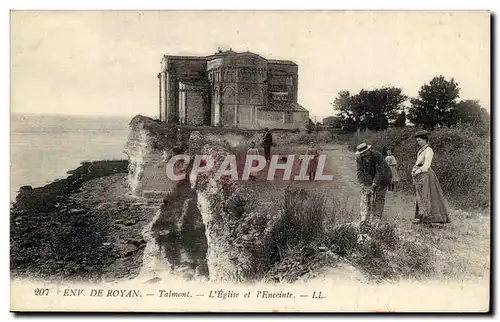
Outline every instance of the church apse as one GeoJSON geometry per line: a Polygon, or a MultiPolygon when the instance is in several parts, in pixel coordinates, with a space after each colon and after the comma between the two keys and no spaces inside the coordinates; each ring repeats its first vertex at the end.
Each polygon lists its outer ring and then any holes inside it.
{"type": "Polygon", "coordinates": [[[266,126],[274,128],[302,128],[306,126],[308,121],[308,111],[297,103],[297,77],[298,66],[290,61],[268,60],[256,54],[250,52],[238,53],[231,50],[204,57],[192,57],[164,56],[165,66],[170,66],[170,71],[160,75],[160,120],[187,124],[200,125],[200,115],[205,115],[203,125],[256,129],[266,126]],[[179,91],[181,84],[183,89],[191,89],[192,93],[179,91]],[[168,63],[171,59],[175,63],[168,63]],[[183,59],[187,62],[180,63],[183,59]]]}

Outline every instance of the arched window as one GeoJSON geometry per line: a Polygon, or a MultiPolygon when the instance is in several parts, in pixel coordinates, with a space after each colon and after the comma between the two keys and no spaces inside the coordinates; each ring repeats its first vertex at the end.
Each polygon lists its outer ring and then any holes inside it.
{"type": "Polygon", "coordinates": [[[249,104],[250,102],[250,88],[247,86],[249,85],[242,85],[239,89],[239,103],[242,104],[249,104]]]}
{"type": "Polygon", "coordinates": [[[228,104],[235,104],[235,90],[231,87],[229,86],[225,88],[223,94],[223,103],[228,104]]]}
{"type": "Polygon", "coordinates": [[[260,96],[257,92],[253,92],[250,97],[250,104],[253,105],[258,105],[262,104],[261,94],[260,96]]]}

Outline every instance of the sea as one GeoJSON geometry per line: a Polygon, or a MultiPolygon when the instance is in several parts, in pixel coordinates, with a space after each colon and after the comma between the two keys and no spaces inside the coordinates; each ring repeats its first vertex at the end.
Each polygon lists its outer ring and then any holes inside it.
{"type": "Polygon", "coordinates": [[[12,114],[10,125],[10,200],[14,200],[20,187],[26,185],[37,187],[45,185],[55,180],[68,177],[67,171],[77,168],[84,161],[115,160],[127,159],[124,150],[128,134],[128,125],[132,117],[89,116],[39,115],[12,114]]]}

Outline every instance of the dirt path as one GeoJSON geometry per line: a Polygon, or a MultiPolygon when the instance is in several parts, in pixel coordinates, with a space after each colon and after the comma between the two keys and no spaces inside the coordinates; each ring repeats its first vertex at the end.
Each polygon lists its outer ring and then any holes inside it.
{"type": "MultiPolygon", "coordinates": [[[[490,266],[490,220],[489,213],[481,212],[467,212],[450,207],[450,212],[452,223],[444,226],[430,228],[413,224],[415,196],[399,192],[388,192],[386,196],[385,216],[388,221],[396,226],[401,236],[408,240],[414,240],[424,243],[432,248],[436,259],[435,265],[437,272],[436,278],[440,280],[474,280],[488,278],[490,266]]],[[[327,207],[332,214],[343,213],[353,214],[344,218],[334,218],[337,224],[359,220],[359,209],[360,187],[357,182],[356,173],[355,155],[343,145],[333,144],[320,146],[321,153],[328,155],[325,173],[333,173],[334,181],[315,182],[265,181],[265,175],[261,176],[260,181],[251,183],[259,194],[260,203],[268,207],[276,206],[275,200],[282,198],[284,189],[289,185],[314,191],[325,195],[327,200],[327,207]],[[350,211],[334,211],[339,207],[345,207],[350,211]]],[[[306,147],[296,147],[293,150],[300,154],[306,147]]]]}
{"type": "MultiPolygon", "coordinates": [[[[450,206],[451,224],[443,226],[430,228],[413,224],[415,196],[399,192],[387,192],[385,214],[388,221],[396,225],[401,235],[408,240],[417,240],[433,247],[436,260],[437,278],[442,279],[462,280],[488,278],[490,266],[490,220],[489,213],[481,212],[467,212],[450,206]]],[[[356,182],[355,156],[352,152],[348,151],[346,146],[334,145],[325,147],[324,151],[328,154],[337,170],[339,184],[333,183],[333,187],[355,210],[359,209],[359,187],[356,182]]]]}

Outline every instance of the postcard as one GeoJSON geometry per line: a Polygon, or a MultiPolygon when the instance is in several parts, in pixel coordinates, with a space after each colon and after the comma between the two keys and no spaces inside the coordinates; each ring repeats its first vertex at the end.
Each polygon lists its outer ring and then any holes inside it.
{"type": "Polygon", "coordinates": [[[357,312],[380,313],[419,312],[490,312],[491,196],[490,11],[15,11],[11,13],[10,228],[11,312],[357,312]]]}

